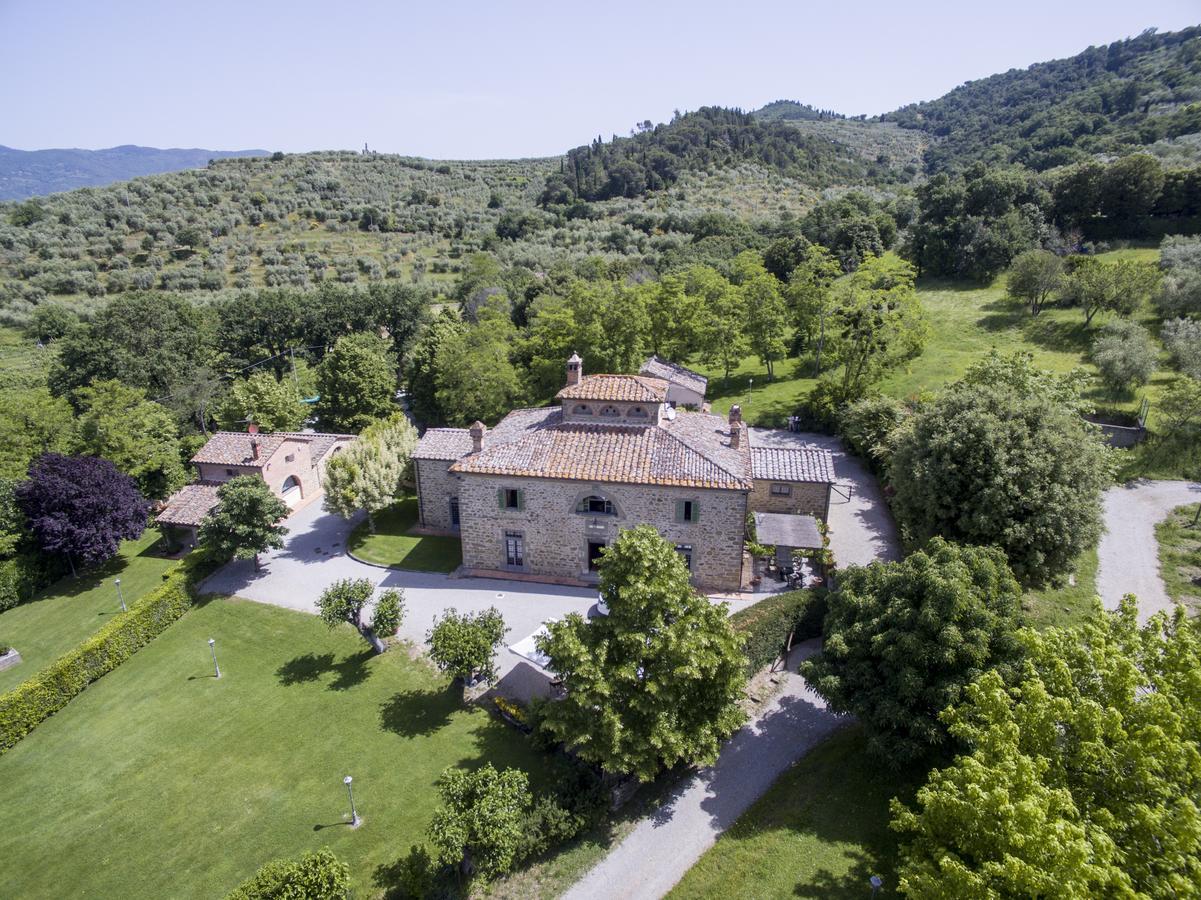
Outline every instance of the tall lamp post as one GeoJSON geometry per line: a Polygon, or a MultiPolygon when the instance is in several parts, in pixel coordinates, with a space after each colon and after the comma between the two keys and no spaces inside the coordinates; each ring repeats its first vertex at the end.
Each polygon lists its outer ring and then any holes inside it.
{"type": "Polygon", "coordinates": [[[114,582],[116,587],[122,612],[127,612],[127,607],[123,597],[123,593],[121,587],[121,579],[117,578],[114,582]]]}
{"type": "Polygon", "coordinates": [[[352,786],[353,778],[347,774],[343,780],[347,788],[351,808],[352,816],[351,827],[358,827],[360,822],[354,802],[352,786]]]}
{"type": "Polygon", "coordinates": [[[209,638],[208,643],[210,649],[214,666],[215,674],[215,678],[220,678],[221,674],[215,653],[215,639],[209,638]]]}

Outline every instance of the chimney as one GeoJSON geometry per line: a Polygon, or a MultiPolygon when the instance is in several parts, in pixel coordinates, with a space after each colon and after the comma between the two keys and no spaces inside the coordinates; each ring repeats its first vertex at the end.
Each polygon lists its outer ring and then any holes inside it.
{"type": "Polygon", "coordinates": [[[566,373],[566,382],[567,386],[572,386],[578,384],[582,378],[582,361],[578,354],[574,352],[567,362],[566,373]]]}
{"type": "Polygon", "coordinates": [[[256,434],[260,431],[257,423],[252,420],[247,423],[247,432],[250,434],[256,434]]]}
{"type": "Polygon", "coordinates": [[[260,457],[260,440],[256,437],[252,437],[250,444],[251,444],[251,450],[253,459],[258,460],[260,457]]]}
{"type": "Polygon", "coordinates": [[[472,453],[476,454],[481,452],[483,439],[487,431],[487,427],[480,421],[477,421],[470,426],[469,431],[472,443],[472,453]]]}
{"type": "Polygon", "coordinates": [[[734,405],[730,408],[728,419],[730,427],[730,448],[739,450],[741,442],[742,420],[741,409],[739,405],[734,405]]]}

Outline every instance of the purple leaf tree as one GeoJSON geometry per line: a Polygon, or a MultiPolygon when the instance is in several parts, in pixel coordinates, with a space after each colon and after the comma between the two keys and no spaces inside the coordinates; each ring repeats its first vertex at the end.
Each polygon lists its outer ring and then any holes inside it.
{"type": "Polygon", "coordinates": [[[30,528],[44,552],[66,554],[74,575],[76,559],[84,566],[99,564],[115,555],[122,540],[138,538],[145,529],[149,507],[132,478],[122,473],[108,460],[90,456],[72,457],[47,452],[30,464],[28,480],[19,484],[15,490],[17,501],[28,520],[30,528]]]}

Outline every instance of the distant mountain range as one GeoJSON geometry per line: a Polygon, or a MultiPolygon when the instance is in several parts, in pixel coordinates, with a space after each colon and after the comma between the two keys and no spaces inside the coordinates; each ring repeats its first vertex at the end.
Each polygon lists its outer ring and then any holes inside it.
{"type": "Polygon", "coordinates": [[[269,156],[269,151],[259,149],[224,151],[200,149],[165,149],[128,145],[98,150],[70,149],[19,150],[0,145],[0,200],[15,200],[90,186],[102,186],[140,176],[205,167],[211,159],[235,157],[269,156]]]}

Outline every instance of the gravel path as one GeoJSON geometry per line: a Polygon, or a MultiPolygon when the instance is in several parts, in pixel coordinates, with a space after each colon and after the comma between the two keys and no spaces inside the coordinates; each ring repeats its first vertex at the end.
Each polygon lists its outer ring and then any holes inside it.
{"type": "Polygon", "coordinates": [[[1176,507],[1201,501],[1201,484],[1182,481],[1159,481],[1139,480],[1108,489],[1104,497],[1104,522],[1106,530],[1098,547],[1097,589],[1106,608],[1116,608],[1123,594],[1132,593],[1138,598],[1140,620],[1145,620],[1155,613],[1173,608],[1159,572],[1158,547],[1155,535],[1155,525],[1164,519],[1176,507]]]}
{"type": "Polygon", "coordinates": [[[724,748],[716,764],[693,776],[650,816],[641,820],[627,837],[565,894],[563,900],[656,900],[666,894],[722,833],[792,764],[847,720],[827,710],[823,702],[795,672],[802,659],[818,651],[817,640],[797,644],[781,677],[783,688],[757,720],[740,731],[724,748]]]}

